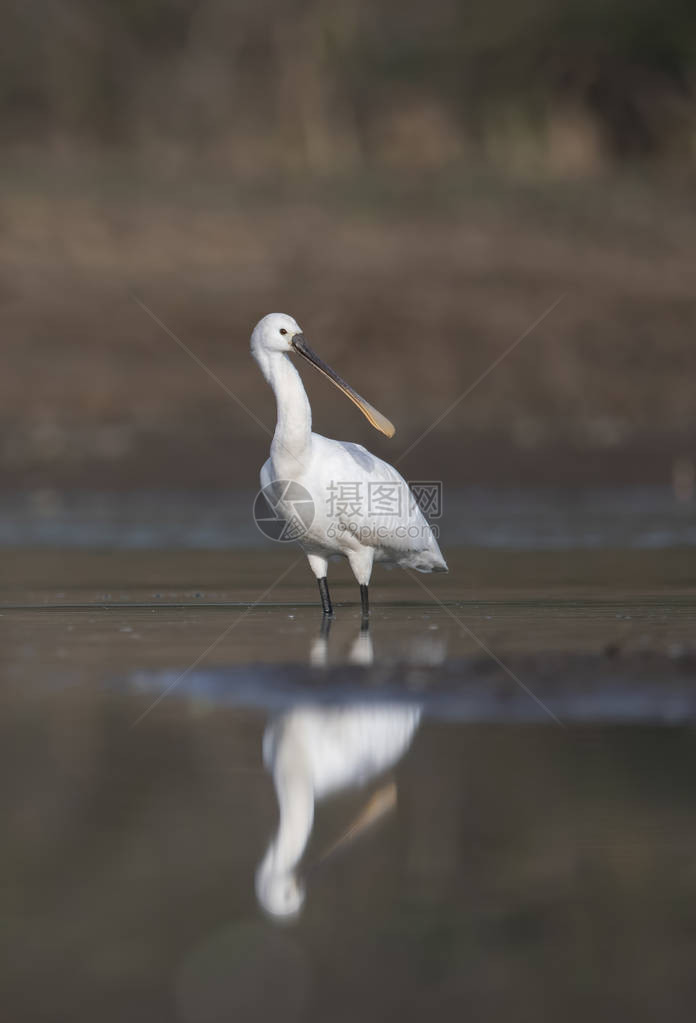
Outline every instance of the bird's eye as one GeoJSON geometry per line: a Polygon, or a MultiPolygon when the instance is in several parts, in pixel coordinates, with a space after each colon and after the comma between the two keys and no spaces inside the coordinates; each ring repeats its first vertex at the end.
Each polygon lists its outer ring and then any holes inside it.
{"type": "Polygon", "coordinates": [[[280,328],[280,334],[283,335],[287,335],[288,331],[284,328],[280,328]]]}

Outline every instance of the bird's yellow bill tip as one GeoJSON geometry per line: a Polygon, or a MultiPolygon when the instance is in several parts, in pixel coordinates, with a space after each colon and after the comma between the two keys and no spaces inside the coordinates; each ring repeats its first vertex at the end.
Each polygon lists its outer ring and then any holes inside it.
{"type": "Polygon", "coordinates": [[[396,431],[394,424],[385,416],[364,399],[360,398],[356,395],[346,392],[348,397],[357,405],[374,428],[389,438],[393,437],[396,431]]]}
{"type": "Polygon", "coordinates": [[[389,438],[393,437],[396,431],[394,424],[384,416],[380,416],[378,421],[374,424],[379,431],[389,438]]]}

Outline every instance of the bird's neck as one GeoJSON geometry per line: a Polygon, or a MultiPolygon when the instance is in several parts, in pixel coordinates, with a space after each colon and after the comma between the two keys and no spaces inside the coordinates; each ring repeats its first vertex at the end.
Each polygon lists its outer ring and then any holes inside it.
{"type": "Polygon", "coordinates": [[[277,833],[268,849],[261,867],[262,873],[278,875],[289,874],[294,870],[302,855],[312,829],[314,817],[314,793],[312,781],[302,753],[290,744],[279,751],[278,760],[274,767],[274,781],[278,800],[280,820],[277,833]]]}
{"type": "Polygon", "coordinates": [[[275,464],[283,467],[283,473],[293,478],[300,475],[308,456],[311,442],[311,408],[301,378],[288,355],[284,353],[273,353],[262,368],[276,398],[277,410],[277,423],[271,448],[271,456],[275,464]]]}

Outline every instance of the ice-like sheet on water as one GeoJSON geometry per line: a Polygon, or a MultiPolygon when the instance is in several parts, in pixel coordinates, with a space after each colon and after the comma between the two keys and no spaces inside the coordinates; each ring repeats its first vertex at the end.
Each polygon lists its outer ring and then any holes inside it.
{"type": "Polygon", "coordinates": [[[629,656],[616,661],[598,654],[533,656],[511,659],[504,668],[487,659],[452,660],[440,665],[403,664],[317,668],[281,664],[249,665],[196,669],[182,675],[181,670],[136,671],[111,684],[130,692],[187,702],[199,709],[203,706],[258,709],[276,713],[300,706],[417,706],[425,718],[463,722],[578,724],[589,723],[652,723],[675,724],[696,721],[696,660],[692,658],[679,662],[665,656],[629,656]]]}

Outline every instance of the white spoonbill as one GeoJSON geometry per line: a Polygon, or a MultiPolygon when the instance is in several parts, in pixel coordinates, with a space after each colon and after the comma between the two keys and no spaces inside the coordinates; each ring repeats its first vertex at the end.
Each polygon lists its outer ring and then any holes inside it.
{"type": "Polygon", "coordinates": [[[297,538],[318,581],[323,613],[333,615],[327,580],[328,558],[336,556],[346,557],[359,585],[363,616],[369,613],[368,588],[374,560],[428,572],[448,570],[432,531],[402,476],[391,465],[371,454],[359,444],[329,439],[312,432],[310,406],[302,381],[289,356],[297,353],[311,363],[356,404],[375,428],[390,438],[396,432],[392,423],[357,393],[311,350],[297,322],[290,315],[271,313],[260,320],[251,334],[251,351],[276,396],[277,422],[269,456],[260,473],[262,488],[270,487],[276,515],[290,521],[297,520],[296,496],[303,493],[294,483],[310,493],[314,512],[311,521],[305,519],[297,538]]]}
{"type": "MultiPolygon", "coordinates": [[[[265,910],[278,918],[299,914],[305,899],[304,886],[298,874],[298,866],[313,829],[315,802],[337,793],[366,785],[395,765],[408,750],[420,720],[421,709],[418,704],[381,703],[351,704],[342,707],[300,706],[272,721],[266,728],[263,740],[264,762],[273,775],[280,815],[278,828],[256,873],[256,895],[265,910]]],[[[393,808],[395,789],[393,785],[376,793],[378,802],[370,801],[348,832],[332,845],[331,852],[362,831],[386,810],[393,808]]]]}

